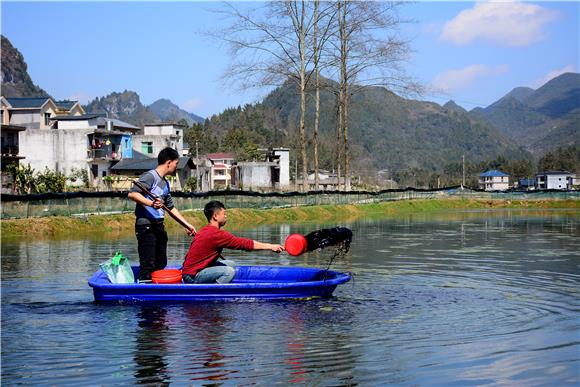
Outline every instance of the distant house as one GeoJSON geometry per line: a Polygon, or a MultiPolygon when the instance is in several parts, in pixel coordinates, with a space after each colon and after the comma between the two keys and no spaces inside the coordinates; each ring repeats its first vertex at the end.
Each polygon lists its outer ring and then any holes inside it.
{"type": "Polygon", "coordinates": [[[479,175],[479,188],[488,191],[501,191],[509,189],[509,176],[501,171],[497,170],[489,170],[479,175]]]}
{"type": "Polygon", "coordinates": [[[186,127],[178,124],[167,122],[157,123],[145,124],[141,134],[135,134],[133,137],[133,149],[146,155],[155,156],[164,148],[169,147],[177,150],[180,154],[187,155],[187,152],[184,154],[184,147],[183,138],[186,127]]]}
{"type": "Polygon", "coordinates": [[[527,191],[531,191],[536,189],[536,180],[534,179],[520,179],[518,182],[518,189],[527,191]]]}
{"type": "Polygon", "coordinates": [[[69,115],[83,115],[85,112],[81,105],[76,101],[70,101],[66,100],[60,101],[54,101],[51,97],[31,98],[6,98],[2,96],[0,99],[0,106],[2,110],[2,123],[21,126],[31,130],[40,129],[52,129],[51,119],[58,116],[69,115]]]}
{"type": "Polygon", "coordinates": [[[233,165],[231,171],[232,178],[231,183],[234,188],[246,190],[265,190],[269,191],[276,190],[287,190],[290,188],[289,169],[289,149],[285,148],[274,148],[264,154],[264,161],[238,162],[233,165]]]}
{"type": "MultiPolygon", "coordinates": [[[[143,173],[157,167],[157,157],[151,157],[134,150],[134,157],[130,159],[123,159],[117,162],[114,166],[110,168],[112,173],[111,189],[118,190],[129,190],[132,184],[131,182],[143,173]]],[[[193,171],[196,167],[191,158],[186,156],[181,156],[178,163],[176,177],[168,177],[171,186],[171,190],[176,191],[183,191],[189,178],[196,175],[193,171]]]]}
{"type": "Polygon", "coordinates": [[[132,144],[132,135],[140,129],[121,120],[107,118],[97,113],[79,115],[59,116],[52,119],[54,129],[47,134],[31,132],[25,134],[28,149],[37,149],[38,155],[33,158],[29,157],[36,169],[46,167],[67,174],[74,169],[88,170],[89,176],[89,184],[95,187],[104,186],[104,177],[110,174],[110,169],[118,160],[131,158],[133,153],[132,144]]]}
{"type": "MultiPolygon", "coordinates": [[[[319,182],[318,189],[324,191],[329,191],[338,190],[339,187],[337,174],[324,170],[319,170],[319,182]]],[[[311,172],[308,176],[306,183],[307,185],[305,189],[307,191],[311,191],[316,189],[315,178],[315,173],[311,172]]],[[[297,180],[297,190],[303,190],[304,180],[297,180]]],[[[344,176],[340,180],[341,183],[344,184],[344,176]]]]}
{"type": "Polygon", "coordinates": [[[210,180],[210,190],[224,189],[230,187],[231,183],[231,170],[232,166],[235,161],[235,154],[231,153],[210,153],[205,155],[205,158],[211,161],[212,164],[210,180]]]}
{"type": "Polygon", "coordinates": [[[542,190],[554,189],[559,190],[572,189],[574,184],[574,174],[567,171],[547,171],[536,174],[537,189],[542,190]]]}

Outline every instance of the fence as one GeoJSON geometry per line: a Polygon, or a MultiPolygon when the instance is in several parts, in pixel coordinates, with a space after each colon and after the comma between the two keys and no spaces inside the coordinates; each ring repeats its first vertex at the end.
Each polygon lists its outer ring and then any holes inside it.
{"type": "MultiPolygon", "coordinates": [[[[498,200],[580,199],[580,191],[529,191],[487,192],[449,187],[444,189],[432,190],[410,189],[373,192],[353,191],[349,192],[337,191],[321,191],[302,193],[262,193],[242,191],[216,191],[204,193],[188,193],[174,192],[172,196],[176,206],[180,211],[199,210],[210,200],[219,200],[229,208],[244,208],[259,209],[336,204],[359,204],[401,200],[448,198],[466,198],[498,200]]],[[[133,212],[135,204],[127,198],[127,192],[77,192],[73,193],[55,193],[32,195],[1,195],[1,219],[53,216],[82,216],[92,214],[111,214],[133,212]]]]}

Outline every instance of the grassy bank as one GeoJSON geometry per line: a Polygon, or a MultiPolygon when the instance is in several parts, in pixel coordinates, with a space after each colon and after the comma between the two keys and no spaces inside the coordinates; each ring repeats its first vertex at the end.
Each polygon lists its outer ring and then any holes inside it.
{"type": "MultiPolygon", "coordinates": [[[[446,213],[453,214],[463,210],[508,209],[568,209],[574,214],[579,214],[579,200],[520,200],[516,201],[464,199],[443,199],[439,200],[415,200],[353,205],[330,205],[283,208],[262,210],[248,209],[228,209],[228,230],[261,224],[291,223],[343,223],[365,218],[403,217],[412,214],[431,214],[446,213]]],[[[96,215],[84,217],[54,217],[2,220],[1,225],[2,238],[80,237],[97,233],[105,237],[111,237],[133,233],[134,214],[121,214],[119,215],[96,215]]],[[[207,223],[201,211],[184,212],[187,219],[198,228],[207,223]]],[[[169,231],[177,230],[181,227],[169,219],[166,224],[169,231]]]]}

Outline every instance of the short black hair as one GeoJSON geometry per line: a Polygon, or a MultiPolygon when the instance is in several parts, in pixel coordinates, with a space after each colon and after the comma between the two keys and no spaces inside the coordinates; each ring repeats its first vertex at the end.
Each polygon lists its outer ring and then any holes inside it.
{"type": "Polygon", "coordinates": [[[171,161],[179,159],[180,155],[179,154],[175,149],[168,147],[166,147],[160,151],[157,158],[158,160],[158,165],[160,165],[164,164],[168,161],[171,161]]]}
{"type": "Polygon", "coordinates": [[[204,214],[209,223],[212,218],[215,212],[216,212],[222,209],[225,209],[225,205],[222,202],[215,200],[207,203],[204,208],[204,214]]]}

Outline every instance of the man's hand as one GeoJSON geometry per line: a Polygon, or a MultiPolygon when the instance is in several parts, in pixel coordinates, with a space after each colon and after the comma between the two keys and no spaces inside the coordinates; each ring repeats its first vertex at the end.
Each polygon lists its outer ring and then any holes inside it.
{"type": "Polygon", "coordinates": [[[152,202],[151,207],[152,207],[156,209],[159,209],[163,207],[164,203],[160,198],[157,198],[152,202]]]}
{"type": "Polygon", "coordinates": [[[192,228],[188,230],[186,230],[186,231],[188,235],[193,237],[194,235],[195,237],[196,232],[195,228],[192,225],[192,228]]]}
{"type": "Polygon", "coordinates": [[[274,244],[272,245],[271,246],[271,250],[274,252],[279,253],[285,250],[284,246],[283,246],[279,244],[274,244]]]}

